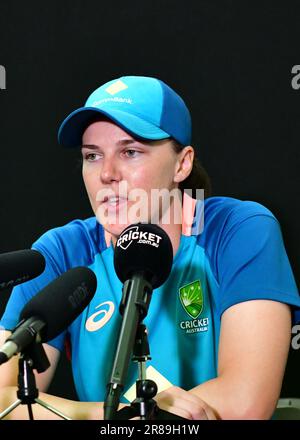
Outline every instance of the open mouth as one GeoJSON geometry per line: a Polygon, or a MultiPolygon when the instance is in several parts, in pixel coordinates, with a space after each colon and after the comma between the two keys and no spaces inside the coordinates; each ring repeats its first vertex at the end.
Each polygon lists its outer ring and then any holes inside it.
{"type": "Polygon", "coordinates": [[[105,197],[103,201],[102,200],[102,204],[105,204],[108,208],[111,207],[118,207],[118,206],[126,203],[127,202],[127,198],[125,198],[117,196],[112,196],[114,197],[105,197]]]}
{"type": "Polygon", "coordinates": [[[126,206],[128,202],[128,199],[124,197],[120,197],[116,196],[112,197],[105,197],[101,204],[104,209],[107,213],[111,213],[114,214],[118,212],[121,210],[123,211],[126,206]]]}

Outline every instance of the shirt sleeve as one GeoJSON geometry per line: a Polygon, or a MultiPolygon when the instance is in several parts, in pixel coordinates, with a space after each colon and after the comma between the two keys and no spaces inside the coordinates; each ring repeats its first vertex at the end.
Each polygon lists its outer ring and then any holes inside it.
{"type": "MultiPolygon", "coordinates": [[[[35,295],[65,271],[61,263],[59,257],[59,253],[55,241],[54,235],[48,232],[41,237],[31,248],[40,252],[45,257],[46,264],[44,272],[39,276],[29,281],[14,287],[8,302],[4,313],[0,321],[0,329],[13,330],[19,321],[19,315],[26,303],[35,295]]],[[[61,351],[63,350],[66,330],[55,338],[47,342],[47,344],[51,345],[61,351]]],[[[56,311],[59,313],[62,311],[56,311]]]]}
{"type": "Polygon", "coordinates": [[[241,219],[233,225],[228,226],[220,243],[217,257],[220,287],[220,296],[219,309],[220,315],[228,308],[236,303],[256,299],[266,299],[280,301],[300,308],[300,298],[288,257],[285,249],[279,224],[276,218],[270,215],[258,214],[241,219]]]}

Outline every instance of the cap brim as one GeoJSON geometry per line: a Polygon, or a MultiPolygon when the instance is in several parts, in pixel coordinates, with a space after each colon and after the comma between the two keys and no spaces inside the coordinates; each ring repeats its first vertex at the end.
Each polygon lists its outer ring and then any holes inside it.
{"type": "Polygon", "coordinates": [[[59,129],[58,136],[58,141],[62,146],[71,147],[80,146],[82,143],[82,136],[84,131],[94,118],[98,115],[103,115],[110,119],[126,131],[136,137],[149,140],[156,140],[168,138],[171,136],[170,135],[155,125],[148,122],[135,115],[118,110],[112,109],[102,110],[92,107],[82,107],[71,113],[62,123],[59,129]]]}

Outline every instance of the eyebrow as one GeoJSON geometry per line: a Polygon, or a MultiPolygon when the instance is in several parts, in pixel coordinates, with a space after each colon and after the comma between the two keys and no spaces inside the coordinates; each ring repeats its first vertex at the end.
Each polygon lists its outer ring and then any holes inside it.
{"type": "MultiPolygon", "coordinates": [[[[121,146],[128,145],[132,144],[139,143],[139,141],[134,139],[121,139],[116,142],[117,146],[121,146]]],[[[93,149],[91,150],[101,148],[101,146],[100,145],[88,144],[82,144],[81,146],[82,150],[84,148],[93,149]]]]}

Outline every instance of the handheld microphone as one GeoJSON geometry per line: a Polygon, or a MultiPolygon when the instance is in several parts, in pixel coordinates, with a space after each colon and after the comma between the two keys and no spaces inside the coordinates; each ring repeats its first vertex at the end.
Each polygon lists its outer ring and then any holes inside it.
{"type": "Polygon", "coordinates": [[[124,315],[121,328],[107,394],[104,404],[104,419],[108,420],[114,418],[118,409],[119,399],[125,383],[130,356],[132,352],[139,322],[146,316],[150,302],[153,288],[161,286],[167,279],[171,271],[173,259],[173,250],[171,242],[165,231],[157,225],[140,223],[127,227],[122,233],[117,241],[114,252],[114,266],[119,279],[124,283],[122,301],[120,305],[120,313],[124,315]]]}
{"type": "Polygon", "coordinates": [[[54,338],[58,335],[75,320],[90,302],[95,293],[97,285],[96,277],[93,271],[85,267],[78,267],[69,270],[49,284],[30,300],[23,308],[20,315],[20,321],[0,350],[0,365],[8,360],[14,355],[24,350],[27,346],[33,342],[46,342],[54,338]]]}
{"type": "Polygon", "coordinates": [[[45,260],[42,254],[35,250],[28,249],[26,250],[22,250],[0,254],[0,290],[11,287],[30,280],[40,275],[45,270],[45,260]]]}

